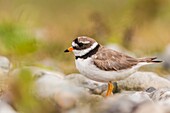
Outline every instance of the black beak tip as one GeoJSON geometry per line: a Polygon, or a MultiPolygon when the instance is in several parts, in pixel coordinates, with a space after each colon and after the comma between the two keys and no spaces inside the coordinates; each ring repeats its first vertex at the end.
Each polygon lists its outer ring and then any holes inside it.
{"type": "Polygon", "coordinates": [[[63,52],[69,52],[69,50],[67,49],[63,52]]]}

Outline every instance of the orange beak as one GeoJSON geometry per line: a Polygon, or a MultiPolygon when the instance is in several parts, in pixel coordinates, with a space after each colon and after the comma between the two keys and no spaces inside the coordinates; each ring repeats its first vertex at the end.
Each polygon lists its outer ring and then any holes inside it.
{"type": "Polygon", "coordinates": [[[73,47],[70,47],[63,52],[72,52],[74,50],[73,47]]]}

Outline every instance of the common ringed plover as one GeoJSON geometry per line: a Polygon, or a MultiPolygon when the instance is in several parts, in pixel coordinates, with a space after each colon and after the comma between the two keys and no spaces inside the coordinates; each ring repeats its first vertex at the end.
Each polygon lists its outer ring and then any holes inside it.
{"type": "Polygon", "coordinates": [[[88,78],[93,80],[95,81],[104,82],[108,82],[108,89],[106,95],[107,96],[109,96],[111,94],[114,87],[112,83],[113,81],[117,81],[122,80],[126,78],[135,72],[142,66],[149,64],[157,63],[162,62],[157,60],[156,61],[156,57],[146,58],[134,58],[132,57],[119,52],[111,49],[109,49],[101,45],[93,39],[85,36],[81,36],[72,41],[72,46],[65,50],[64,52],[73,52],[75,56],[75,61],[76,67],[79,71],[82,74],[88,78]]]}

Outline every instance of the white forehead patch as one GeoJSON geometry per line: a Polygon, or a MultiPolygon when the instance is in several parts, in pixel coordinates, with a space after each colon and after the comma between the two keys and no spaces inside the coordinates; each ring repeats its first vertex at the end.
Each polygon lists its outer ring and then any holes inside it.
{"type": "Polygon", "coordinates": [[[79,46],[74,42],[72,42],[72,46],[75,47],[79,46]]]}
{"type": "Polygon", "coordinates": [[[80,41],[80,43],[87,44],[91,43],[89,42],[91,41],[80,41]]]}

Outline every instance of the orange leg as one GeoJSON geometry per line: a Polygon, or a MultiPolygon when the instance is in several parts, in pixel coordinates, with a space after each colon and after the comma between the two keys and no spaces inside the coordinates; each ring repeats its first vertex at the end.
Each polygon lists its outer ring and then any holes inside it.
{"type": "Polygon", "coordinates": [[[106,96],[110,96],[111,95],[114,88],[114,87],[111,81],[109,82],[108,83],[108,87],[107,91],[106,96]]]}

